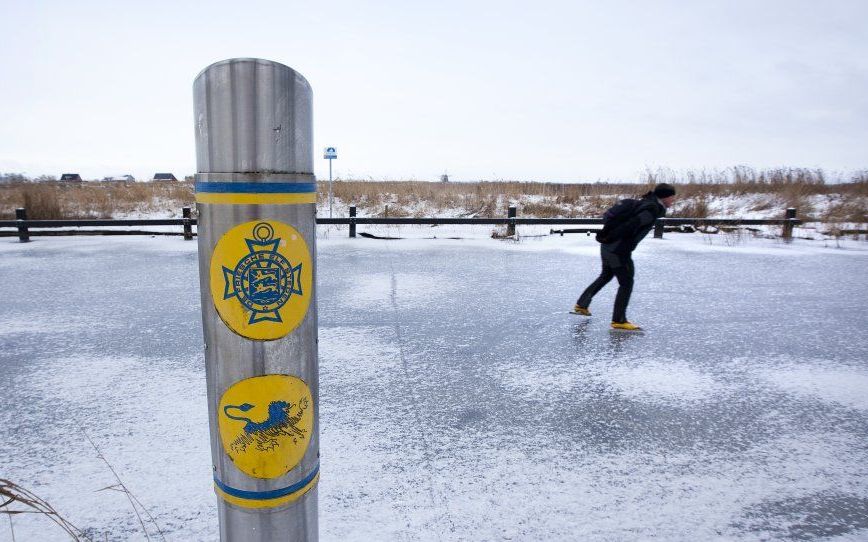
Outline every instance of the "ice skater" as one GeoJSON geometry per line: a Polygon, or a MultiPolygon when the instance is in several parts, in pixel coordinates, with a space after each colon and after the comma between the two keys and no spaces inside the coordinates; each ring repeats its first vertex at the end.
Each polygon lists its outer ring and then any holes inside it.
{"type": "Polygon", "coordinates": [[[641,331],[640,327],[627,320],[626,311],[633,287],[634,273],[634,266],[631,255],[634,249],[654,226],[656,219],[663,217],[674,201],[676,192],[673,186],[662,182],[640,199],[624,199],[604,213],[604,227],[597,235],[597,241],[601,243],[602,270],[599,276],[586,288],[577,301],[573,313],[590,316],[589,306],[593,298],[613,277],[617,278],[619,285],[615,300],[611,326],[615,330],[641,331]]]}

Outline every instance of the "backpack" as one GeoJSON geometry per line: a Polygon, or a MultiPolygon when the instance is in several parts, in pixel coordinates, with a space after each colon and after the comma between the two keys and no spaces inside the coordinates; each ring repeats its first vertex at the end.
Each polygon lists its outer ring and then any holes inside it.
{"type": "Polygon", "coordinates": [[[632,217],[639,206],[642,200],[627,198],[620,201],[606,211],[603,215],[603,227],[596,235],[596,240],[601,243],[609,243],[617,240],[611,237],[614,230],[632,217]]]}

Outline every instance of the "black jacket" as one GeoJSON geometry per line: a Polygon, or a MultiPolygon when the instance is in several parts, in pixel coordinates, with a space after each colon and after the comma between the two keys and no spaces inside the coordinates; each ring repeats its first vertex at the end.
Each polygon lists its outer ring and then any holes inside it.
{"type": "Polygon", "coordinates": [[[666,209],[655,195],[650,192],[643,196],[630,218],[615,228],[610,234],[614,241],[602,245],[603,248],[620,255],[629,256],[647,234],[654,226],[657,219],[665,216],[666,209]]]}

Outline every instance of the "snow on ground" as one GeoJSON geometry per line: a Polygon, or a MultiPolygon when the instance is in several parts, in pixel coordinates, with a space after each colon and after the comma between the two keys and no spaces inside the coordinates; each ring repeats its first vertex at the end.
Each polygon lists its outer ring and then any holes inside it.
{"type": "MultiPolygon", "coordinates": [[[[319,231],[318,250],[322,478],[319,487],[321,540],[865,540],[868,536],[868,337],[868,295],[862,277],[868,257],[866,242],[781,241],[748,237],[725,242],[721,236],[667,234],[663,240],[647,239],[636,253],[637,281],[629,316],[650,330],[644,335],[623,335],[606,329],[615,286],[598,294],[590,320],[566,314],[579,292],[598,272],[598,244],[584,235],[531,237],[543,231],[519,226],[520,242],[493,240],[480,227],[450,230],[464,240],[447,240],[441,228],[389,228],[404,240],[346,239],[346,230],[319,231]]],[[[108,465],[153,516],[142,520],[152,538],[158,524],[168,540],[215,540],[217,500],[211,488],[195,242],[159,237],[60,237],[25,243],[0,238],[0,387],[4,392],[0,421],[0,473],[51,502],[66,518],[99,540],[144,540],[143,529],[124,493],[102,489],[118,483],[108,465]]],[[[36,515],[12,518],[16,540],[65,540],[60,530],[36,515]]],[[[0,541],[12,540],[8,520],[0,517],[0,541]]]]}
{"type": "Polygon", "coordinates": [[[788,393],[805,396],[813,400],[821,401],[861,410],[868,410],[868,370],[858,371],[829,368],[820,360],[812,363],[808,360],[798,364],[789,363],[760,373],[761,377],[765,379],[772,385],[784,390],[788,393]]]}

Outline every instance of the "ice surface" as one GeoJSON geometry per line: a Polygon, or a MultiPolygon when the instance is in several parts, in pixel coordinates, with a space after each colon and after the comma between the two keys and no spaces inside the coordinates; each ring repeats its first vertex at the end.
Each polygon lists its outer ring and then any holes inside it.
{"type": "MultiPolygon", "coordinates": [[[[319,486],[321,540],[753,540],[790,539],[865,540],[868,536],[868,297],[863,275],[868,259],[866,243],[846,243],[843,250],[804,240],[791,244],[751,239],[729,244],[691,235],[646,240],[635,255],[637,278],[629,316],[649,330],[644,336],[609,333],[607,326],[615,289],[611,284],[594,300],[591,319],[566,314],[581,290],[598,272],[597,244],[585,236],[524,239],[519,243],[490,240],[348,240],[336,235],[318,242],[322,478],[319,486]]],[[[216,540],[216,498],[211,488],[195,244],[176,238],[39,238],[28,244],[0,238],[0,390],[0,473],[49,501],[62,515],[100,540],[145,540],[126,495],[102,488],[118,483],[88,438],[152,515],[169,540],[216,540]]],[[[16,540],[66,540],[61,531],[36,515],[13,517],[16,540]]],[[[7,519],[0,516],[0,540],[12,540],[7,519]]],[[[144,521],[152,538],[157,531],[147,517],[144,521]]]]}

